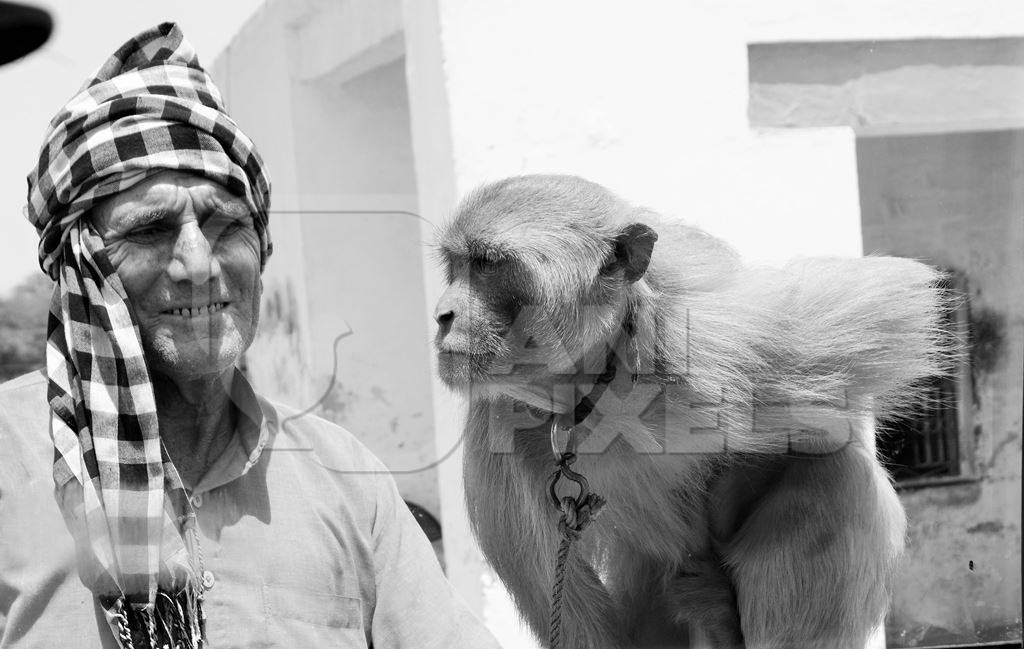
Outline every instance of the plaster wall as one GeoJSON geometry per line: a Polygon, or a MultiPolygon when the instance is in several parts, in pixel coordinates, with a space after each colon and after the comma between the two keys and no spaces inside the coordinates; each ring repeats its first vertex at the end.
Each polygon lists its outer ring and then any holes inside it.
{"type": "Polygon", "coordinates": [[[232,117],[254,141],[267,166],[272,185],[270,228],[274,249],[263,276],[264,291],[257,337],[246,356],[247,368],[257,389],[270,398],[291,404],[307,404],[312,397],[314,385],[310,385],[309,312],[301,306],[308,304],[304,272],[305,264],[299,223],[285,215],[297,211],[298,180],[294,151],[294,138],[289,59],[287,55],[292,46],[284,29],[263,29],[258,26],[284,22],[282,7],[270,3],[259,8],[208,70],[221,90],[232,117]]]}
{"type": "Polygon", "coordinates": [[[753,126],[796,127],[849,125],[860,135],[911,128],[920,131],[994,130],[1024,126],[1024,38],[986,38],[982,39],[927,39],[847,42],[761,43],[750,45],[750,121],[753,126]]]}
{"type": "Polygon", "coordinates": [[[291,90],[296,113],[295,142],[300,191],[302,242],[306,263],[306,284],[310,297],[310,334],[314,382],[326,387],[335,361],[331,350],[338,335],[351,330],[337,345],[338,375],[320,412],[357,434],[392,471],[403,495],[438,515],[439,505],[431,412],[430,373],[425,352],[431,333],[423,306],[423,242],[418,221],[403,59],[398,59],[340,84],[333,81],[298,81],[291,90]]]}
{"type": "Polygon", "coordinates": [[[441,2],[440,7],[457,195],[481,182],[524,172],[573,172],[599,181],[633,200],[693,222],[730,241],[751,259],[782,260],[802,251],[859,254],[859,232],[852,134],[846,129],[823,128],[792,133],[751,132],[747,120],[747,51],[742,22],[722,7],[711,4],[646,3],[629,7],[572,3],[545,4],[441,2]],[[803,182],[811,173],[817,178],[812,187],[803,182]]]}
{"type": "Polygon", "coordinates": [[[852,254],[859,253],[853,145],[849,130],[826,128],[784,134],[751,130],[746,114],[748,91],[747,49],[748,43],[799,40],[809,41],[972,36],[1013,33],[1024,28],[1024,12],[1017,2],[993,2],[984,7],[962,2],[906,3],[781,2],[777,3],[705,2],[689,3],[647,2],[630,5],[582,2],[557,3],[441,0],[437,6],[454,154],[456,193],[461,194],[480,181],[526,171],[574,170],[666,212],[695,222],[728,239],[750,258],[779,260],[802,252],[852,254]],[[811,173],[814,184],[803,182],[811,173]]]}
{"type": "Polygon", "coordinates": [[[389,466],[404,497],[437,514],[440,508],[432,428],[430,377],[426,350],[430,334],[422,287],[422,235],[416,203],[402,48],[394,48],[398,4],[356,2],[340,6],[311,2],[268,2],[254,15],[213,67],[240,123],[258,144],[270,170],[273,186],[272,232],[277,248],[264,276],[265,292],[260,332],[249,356],[249,369],[257,388],[296,407],[307,408],[349,429],[389,466]],[[336,36],[358,34],[341,43],[336,36]]]}
{"type": "Polygon", "coordinates": [[[865,138],[858,143],[865,251],[920,258],[966,275],[976,350],[972,360],[974,380],[969,429],[960,431],[967,454],[963,483],[931,486],[900,491],[910,520],[908,556],[897,585],[889,621],[890,647],[1020,639],[1021,609],[1021,406],[1024,398],[1024,312],[1020,288],[1024,275],[1024,198],[1024,130],[895,137],[865,138]]]}

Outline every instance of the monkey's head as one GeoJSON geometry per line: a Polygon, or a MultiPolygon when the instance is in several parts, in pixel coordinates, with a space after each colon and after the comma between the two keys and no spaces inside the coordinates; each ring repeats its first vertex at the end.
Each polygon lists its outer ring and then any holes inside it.
{"type": "Polygon", "coordinates": [[[440,377],[451,387],[467,388],[471,385],[499,385],[511,381],[535,381],[551,375],[575,373],[585,353],[618,337],[632,297],[645,290],[643,282],[658,234],[641,220],[647,213],[628,204],[601,186],[577,177],[536,175],[510,178],[480,187],[465,198],[440,236],[440,252],[449,283],[435,310],[440,377]]]}

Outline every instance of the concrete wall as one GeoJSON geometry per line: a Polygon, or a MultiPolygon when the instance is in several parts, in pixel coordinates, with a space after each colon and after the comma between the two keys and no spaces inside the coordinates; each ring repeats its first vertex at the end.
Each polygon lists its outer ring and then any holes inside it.
{"type": "Polygon", "coordinates": [[[338,343],[338,376],[320,413],[357,433],[394,473],[404,495],[438,515],[437,474],[430,466],[434,459],[429,368],[424,349],[431,333],[423,306],[422,269],[423,242],[418,221],[403,60],[399,58],[342,83],[314,80],[298,82],[291,91],[296,112],[296,158],[300,171],[302,245],[306,258],[306,286],[311,299],[310,335],[314,375],[325,385],[335,363],[331,352],[336,336],[349,330],[353,333],[338,343]]]}
{"type": "Polygon", "coordinates": [[[400,29],[398,3],[327,3],[311,2],[269,2],[251,19],[213,67],[213,75],[221,81],[230,108],[265,156],[274,186],[272,228],[276,250],[264,278],[266,289],[261,330],[247,359],[256,387],[293,405],[307,407],[353,432],[392,469],[404,497],[438,515],[440,507],[434,448],[430,375],[426,349],[430,334],[422,284],[423,241],[418,217],[400,29]]]}
{"type": "Polygon", "coordinates": [[[264,4],[208,69],[221,90],[232,116],[257,144],[271,175],[273,199],[270,227],[275,249],[264,275],[264,294],[257,338],[247,355],[247,366],[259,390],[269,397],[291,404],[310,404],[315,386],[310,383],[309,312],[305,307],[309,302],[304,278],[305,266],[301,232],[297,221],[287,216],[298,209],[299,181],[294,152],[293,105],[290,89],[291,64],[287,55],[293,45],[286,30],[260,30],[255,26],[284,20],[280,8],[264,4]]]}
{"type": "Polygon", "coordinates": [[[976,348],[973,359],[974,403],[968,402],[970,427],[959,432],[964,442],[964,483],[929,486],[900,492],[910,520],[908,559],[900,576],[887,629],[891,647],[1020,639],[1021,616],[1021,446],[1024,352],[1024,303],[1020,297],[1024,274],[1024,130],[934,135],[866,138],[857,142],[865,251],[914,257],[963,273],[967,278],[976,348]]]}
{"type": "Polygon", "coordinates": [[[865,252],[918,257],[965,274],[971,291],[972,326],[978,337],[973,360],[974,381],[961,386],[967,398],[961,433],[964,484],[930,484],[902,492],[910,517],[910,548],[887,626],[890,646],[927,646],[939,643],[994,641],[1020,638],[1020,507],[1021,299],[1011,292],[1024,278],[1021,252],[1024,215],[1021,187],[1024,158],[1020,128],[1024,127],[1024,38],[761,43],[750,46],[750,119],[754,125],[789,129],[846,124],[858,134],[857,155],[865,252]]]}
{"type": "MultiPolygon", "coordinates": [[[[626,8],[616,4],[507,2],[471,3],[440,1],[439,26],[431,29],[442,38],[444,83],[454,164],[454,194],[459,195],[480,182],[515,173],[546,171],[579,173],[662,211],[692,221],[729,240],[751,258],[779,260],[803,251],[859,254],[859,230],[852,135],[847,129],[827,128],[786,133],[751,132],[747,119],[747,25],[735,7],[710,3],[640,3],[626,8]],[[803,180],[813,174],[818,182],[809,187],[803,180]]],[[[414,112],[436,110],[418,105],[413,94],[414,112]]]]}
{"type": "Polygon", "coordinates": [[[1024,125],[1024,38],[988,38],[980,39],[929,39],[843,42],[761,43],[750,45],[750,124],[760,127],[852,126],[859,134],[910,127],[916,131],[988,130],[1024,125]]]}

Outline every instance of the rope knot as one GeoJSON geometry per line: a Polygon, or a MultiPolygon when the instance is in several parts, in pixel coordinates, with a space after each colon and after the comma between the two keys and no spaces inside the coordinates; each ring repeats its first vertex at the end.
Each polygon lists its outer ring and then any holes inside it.
{"type": "Polygon", "coordinates": [[[573,453],[564,453],[557,460],[557,469],[551,477],[549,484],[549,494],[553,503],[560,513],[558,524],[558,530],[562,538],[558,548],[552,592],[552,610],[550,620],[549,646],[553,649],[558,649],[561,641],[561,614],[563,589],[566,572],[566,565],[571,546],[597,515],[605,504],[604,498],[589,491],[589,485],[585,477],[571,470],[568,466],[576,459],[573,453]],[[576,484],[580,490],[577,496],[557,496],[557,484],[563,478],[576,484]]]}

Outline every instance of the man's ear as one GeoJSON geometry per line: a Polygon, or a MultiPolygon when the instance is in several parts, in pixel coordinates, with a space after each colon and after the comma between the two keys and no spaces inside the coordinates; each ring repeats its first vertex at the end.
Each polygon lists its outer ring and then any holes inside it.
{"type": "Polygon", "coordinates": [[[632,283],[643,277],[648,268],[658,234],[650,227],[641,223],[633,223],[624,227],[613,241],[614,249],[614,257],[605,268],[605,273],[622,268],[625,281],[632,283]]]}

